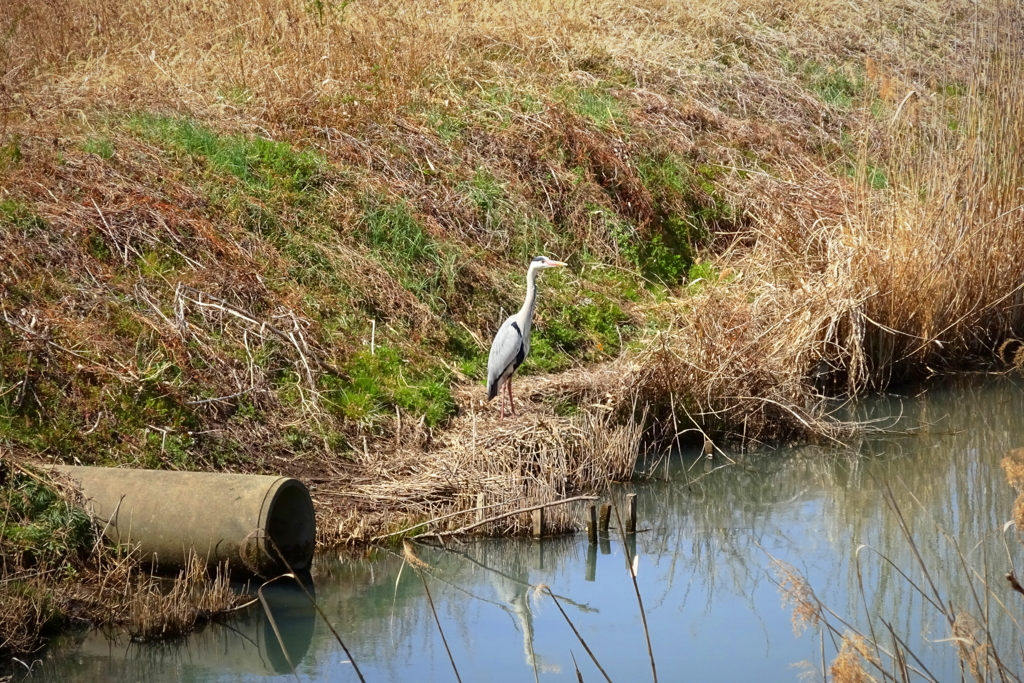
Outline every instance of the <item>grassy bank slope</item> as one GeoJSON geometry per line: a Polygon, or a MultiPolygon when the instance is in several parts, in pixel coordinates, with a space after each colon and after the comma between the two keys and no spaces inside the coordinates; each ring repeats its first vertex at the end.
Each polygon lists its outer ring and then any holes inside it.
{"type": "Polygon", "coordinates": [[[944,368],[991,362],[1006,339],[1023,331],[1021,10],[997,3],[705,3],[379,2],[66,2],[54,7],[14,0],[0,7],[0,449],[18,459],[299,474],[315,485],[325,538],[369,538],[406,520],[472,507],[479,491],[507,509],[628,477],[640,442],[672,442],[693,426],[750,441],[842,431],[822,414],[819,391],[854,393],[944,368]],[[488,341],[505,315],[519,307],[525,264],[539,252],[570,262],[570,270],[543,276],[532,355],[523,369],[524,422],[501,425],[480,401],[488,341]]]}

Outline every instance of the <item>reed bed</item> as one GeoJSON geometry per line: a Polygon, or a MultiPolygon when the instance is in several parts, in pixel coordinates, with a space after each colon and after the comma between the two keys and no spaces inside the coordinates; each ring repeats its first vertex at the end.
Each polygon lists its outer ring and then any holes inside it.
{"type": "MultiPolygon", "coordinates": [[[[899,582],[918,599],[929,619],[937,620],[947,637],[924,639],[939,648],[952,650],[962,676],[978,682],[1021,680],[1019,641],[1024,635],[1018,619],[1018,606],[1024,592],[1013,570],[1006,574],[1007,583],[993,585],[986,580],[990,558],[982,555],[983,567],[971,563],[976,549],[960,548],[953,534],[938,528],[937,539],[951,548],[954,559],[953,567],[936,566],[923,559],[920,527],[914,531],[889,486],[882,491],[888,513],[900,528],[901,556],[912,559],[909,565],[899,566],[897,560],[867,545],[860,548],[899,572],[899,582]],[[993,626],[998,623],[1003,627],[999,632],[993,626]]],[[[926,662],[937,654],[918,651],[910,644],[918,634],[901,632],[896,615],[873,613],[861,566],[858,558],[857,593],[868,622],[860,624],[858,614],[844,614],[821,600],[799,570],[772,557],[772,564],[783,600],[792,608],[794,630],[798,632],[811,627],[830,637],[836,655],[826,667],[825,639],[822,640],[821,679],[845,683],[879,680],[899,682],[914,680],[938,681],[943,679],[930,671],[926,662]]],[[[1024,492],[1024,449],[1009,450],[1001,463],[1009,482],[1019,494],[1014,506],[1013,523],[1017,526],[1016,541],[1022,540],[1018,525],[1024,492]]],[[[1005,535],[1008,527],[988,532],[1005,535]]],[[[1012,565],[1012,552],[1005,548],[1012,565]]]]}
{"type": "MultiPolygon", "coordinates": [[[[1024,315],[1024,194],[1020,153],[1024,139],[1024,120],[1017,114],[1024,91],[1019,75],[1022,66],[1020,13],[1011,8],[1000,23],[979,21],[973,27],[982,35],[971,58],[972,79],[963,97],[927,96],[908,86],[892,112],[860,126],[858,162],[847,179],[819,171],[797,183],[763,174],[735,186],[752,224],[719,255],[711,281],[691,285],[686,297],[665,302],[672,323],[638,354],[639,374],[626,382],[649,391],[646,401],[661,406],[675,393],[681,406],[710,431],[725,431],[745,442],[813,434],[831,439],[856,427],[831,421],[821,397],[838,393],[853,395],[951,369],[991,365],[1001,351],[1007,366],[1015,362],[1024,315]]],[[[891,85],[873,69],[875,93],[891,85]]]]}
{"type": "MultiPolygon", "coordinates": [[[[457,418],[457,424],[438,438],[428,450],[410,449],[367,452],[359,464],[363,475],[324,480],[317,484],[324,511],[318,529],[320,543],[382,540],[393,535],[418,535],[456,530],[478,521],[501,516],[501,520],[476,527],[473,532],[500,536],[528,532],[532,517],[528,514],[505,516],[518,510],[556,502],[583,493],[592,494],[605,490],[612,482],[629,480],[642,451],[642,422],[619,423],[607,411],[582,413],[574,417],[554,417],[540,405],[521,405],[519,419],[513,423],[474,413],[457,418]],[[345,515],[345,507],[331,505],[338,501],[360,500],[359,521],[345,515]]],[[[579,512],[568,506],[553,505],[545,511],[545,528],[553,534],[576,530],[579,512]]]]}

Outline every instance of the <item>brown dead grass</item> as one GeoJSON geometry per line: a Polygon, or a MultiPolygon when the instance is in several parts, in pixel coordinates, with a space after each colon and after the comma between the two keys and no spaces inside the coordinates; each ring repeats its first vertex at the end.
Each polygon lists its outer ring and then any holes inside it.
{"type": "Polygon", "coordinates": [[[871,656],[867,642],[861,637],[855,634],[845,634],[842,639],[840,650],[829,669],[829,673],[835,683],[867,683],[879,680],[869,674],[865,668],[862,660],[871,656]]]}
{"type": "Polygon", "coordinates": [[[181,570],[166,589],[153,579],[131,593],[127,629],[134,640],[143,641],[157,640],[180,636],[190,632],[198,625],[221,613],[226,613],[241,602],[237,593],[231,588],[226,567],[217,567],[212,577],[205,561],[193,556],[187,566],[181,570]]]}
{"type": "MultiPolygon", "coordinates": [[[[413,520],[418,522],[444,517],[435,523],[410,527],[418,533],[453,530],[476,521],[479,494],[484,494],[484,519],[562,499],[580,492],[601,492],[612,482],[630,479],[641,450],[642,420],[619,423],[608,411],[584,412],[574,417],[555,417],[542,404],[520,403],[518,420],[501,420],[481,406],[475,406],[435,440],[429,449],[413,448],[368,450],[354,467],[335,477],[314,478],[318,489],[313,495],[320,508],[318,531],[320,543],[367,541],[401,529],[413,520]],[[357,501],[358,514],[352,514],[348,505],[357,501]]],[[[544,516],[547,533],[556,534],[576,530],[581,510],[567,506],[550,507],[544,516]]],[[[531,516],[525,514],[511,516],[476,529],[475,533],[502,535],[523,533],[531,528],[531,516]]]]}
{"type": "Polygon", "coordinates": [[[82,105],[142,103],[212,111],[229,118],[256,112],[261,119],[294,126],[354,124],[385,115],[447,79],[490,79],[541,82],[611,64],[642,77],[647,87],[689,78],[693,64],[710,61],[726,69],[739,58],[761,68],[785,48],[796,60],[823,54],[873,53],[874,71],[899,74],[906,80],[929,75],[923,70],[965,62],[962,54],[949,40],[978,16],[969,3],[912,2],[898,9],[869,3],[744,2],[741,9],[713,3],[644,1],[625,6],[604,0],[556,5],[527,0],[497,5],[470,5],[444,0],[415,4],[381,1],[324,6],[324,13],[299,0],[257,0],[198,6],[190,2],[69,2],[53,7],[18,1],[7,5],[5,28],[11,30],[4,56],[12,67],[5,68],[16,95],[27,96],[17,85],[32,78],[32,70],[39,65],[61,65],[64,76],[38,93],[44,97],[59,93],[69,115],[82,105]],[[235,102],[227,94],[241,87],[250,93],[246,103],[235,102]],[[879,30],[888,24],[902,27],[898,35],[879,30]],[[919,54],[928,53],[930,62],[921,64],[919,54]]]}

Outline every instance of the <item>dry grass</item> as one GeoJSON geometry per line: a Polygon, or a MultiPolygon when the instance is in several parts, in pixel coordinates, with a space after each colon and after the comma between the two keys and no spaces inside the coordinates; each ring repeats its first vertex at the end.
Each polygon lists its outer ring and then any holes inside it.
{"type": "Polygon", "coordinates": [[[1019,534],[1024,528],[1024,449],[1015,449],[1008,452],[1001,462],[1008,481],[1018,493],[1018,497],[1015,502],[1012,519],[1019,534]]]}
{"type": "Polygon", "coordinates": [[[794,633],[798,635],[809,627],[817,628],[822,619],[822,608],[810,584],[796,568],[786,562],[772,558],[772,567],[778,578],[778,583],[784,606],[791,606],[793,611],[792,622],[794,633]]]}
{"type": "Polygon", "coordinates": [[[866,659],[871,656],[867,643],[861,637],[851,634],[844,634],[839,652],[829,669],[829,673],[835,683],[867,683],[879,680],[869,674],[862,662],[862,658],[866,659]]]}
{"type": "MultiPolygon", "coordinates": [[[[381,530],[397,531],[410,522],[445,517],[434,524],[412,526],[410,532],[453,530],[475,521],[479,495],[483,493],[484,519],[565,498],[579,492],[600,492],[613,481],[629,480],[641,451],[642,423],[635,421],[619,424],[605,411],[558,418],[536,407],[523,406],[518,422],[503,422],[488,414],[472,413],[456,418],[454,426],[440,435],[429,450],[413,449],[368,451],[358,465],[359,474],[318,481],[318,493],[313,494],[323,509],[318,528],[321,543],[365,541],[381,534],[381,530]],[[360,501],[358,518],[332,514],[339,502],[360,501]]],[[[578,528],[579,511],[566,505],[546,510],[545,525],[549,533],[563,533],[578,528]]],[[[498,535],[522,533],[531,528],[530,514],[514,515],[476,529],[475,533],[498,535]]]]}
{"type": "Polygon", "coordinates": [[[226,568],[217,567],[213,578],[205,561],[193,555],[187,567],[181,570],[166,592],[162,591],[159,582],[151,580],[131,593],[129,609],[128,630],[134,640],[144,641],[163,639],[184,635],[219,613],[226,613],[239,603],[239,597],[230,586],[226,568]]]}
{"type": "Polygon", "coordinates": [[[868,3],[793,3],[745,2],[740,7],[698,2],[667,3],[651,0],[625,5],[601,0],[555,5],[529,0],[476,7],[444,0],[415,5],[383,1],[311,5],[295,0],[259,0],[199,6],[185,2],[71,2],[47,8],[28,2],[12,2],[6,13],[8,91],[38,103],[22,86],[40,65],[61,67],[63,77],[32,94],[44,98],[61,95],[66,113],[101,102],[120,107],[133,103],[213,112],[215,116],[243,121],[251,117],[289,127],[328,126],[344,130],[348,125],[387,120],[404,104],[427,93],[441,102],[452,97],[444,86],[454,81],[514,80],[525,85],[547,85],[569,73],[581,79],[604,64],[633,73],[649,88],[692,79],[693,65],[709,61],[726,70],[739,61],[756,68],[775,63],[780,49],[799,60],[826,54],[841,56],[871,51],[878,65],[898,81],[930,76],[925,70],[964,65],[963,54],[950,39],[979,15],[969,3],[914,2],[899,9],[868,3]],[[901,26],[899,34],[881,30],[887,24],[901,26]]]}

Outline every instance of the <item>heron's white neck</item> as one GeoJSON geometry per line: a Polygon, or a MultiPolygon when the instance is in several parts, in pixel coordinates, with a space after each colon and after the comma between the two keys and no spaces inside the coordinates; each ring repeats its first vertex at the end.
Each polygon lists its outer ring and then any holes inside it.
{"type": "Polygon", "coordinates": [[[536,280],[538,272],[541,269],[531,265],[527,274],[527,288],[525,300],[521,308],[515,317],[521,329],[525,345],[528,353],[529,347],[529,341],[536,296],[536,280]]]}

